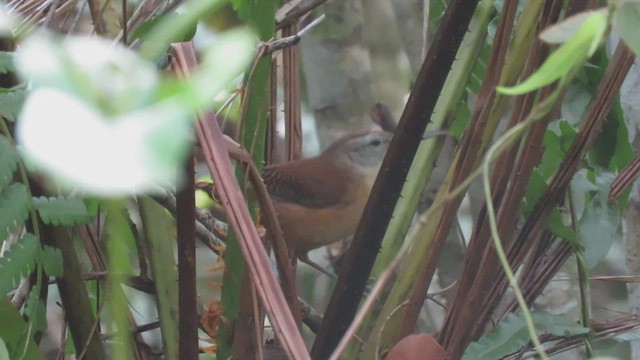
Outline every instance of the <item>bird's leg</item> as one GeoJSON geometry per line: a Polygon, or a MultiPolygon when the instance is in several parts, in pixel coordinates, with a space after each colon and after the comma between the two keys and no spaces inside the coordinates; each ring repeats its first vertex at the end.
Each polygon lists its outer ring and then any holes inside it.
{"type": "Polygon", "coordinates": [[[318,264],[314,262],[308,257],[308,253],[304,252],[305,253],[298,253],[297,256],[300,261],[312,267],[326,275],[332,278],[337,278],[336,275],[331,273],[327,270],[318,264]]]}

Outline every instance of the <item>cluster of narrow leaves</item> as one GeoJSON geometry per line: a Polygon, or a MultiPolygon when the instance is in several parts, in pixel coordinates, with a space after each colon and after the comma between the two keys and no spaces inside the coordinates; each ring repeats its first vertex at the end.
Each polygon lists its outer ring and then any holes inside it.
{"type": "MultiPolygon", "coordinates": [[[[499,323],[496,328],[496,332],[481,338],[468,353],[471,359],[476,354],[490,354],[485,358],[501,358],[525,346],[528,340],[533,341],[541,357],[545,357],[543,348],[538,340],[539,335],[546,330],[556,335],[549,322],[555,315],[540,313],[528,314],[528,309],[550,279],[536,288],[524,277],[526,270],[531,274],[539,275],[535,271],[542,273],[544,262],[550,263],[555,259],[561,264],[565,262],[569,256],[553,258],[553,254],[556,244],[571,244],[566,254],[571,254],[572,249],[576,257],[581,259],[582,283],[588,282],[588,271],[600,263],[608,252],[619,228],[621,211],[625,206],[625,200],[617,203],[608,201],[608,190],[614,174],[631,161],[632,153],[619,105],[615,101],[610,111],[608,105],[600,107],[608,113],[606,123],[602,114],[594,112],[585,112],[587,102],[592,101],[597,105],[602,98],[615,98],[602,96],[602,91],[596,91],[597,87],[609,89],[601,84],[609,85],[613,76],[602,76],[608,62],[601,47],[612,27],[619,31],[625,43],[633,50],[638,39],[628,29],[624,29],[620,19],[637,13],[637,5],[632,2],[625,2],[621,7],[582,13],[577,19],[568,19],[572,26],[557,33],[562,33],[551,42],[554,50],[547,56],[545,51],[532,75],[526,75],[528,70],[518,70],[518,74],[509,73],[515,66],[519,43],[515,41],[506,60],[508,64],[500,68],[492,68],[492,72],[500,74],[500,80],[495,83],[506,85],[498,88],[498,97],[505,95],[523,95],[528,93],[534,105],[532,110],[518,108],[513,110],[513,114],[526,113],[520,118],[513,116],[519,123],[515,125],[515,121],[502,137],[494,141],[494,132],[497,127],[487,126],[486,122],[491,121],[491,125],[497,125],[499,116],[486,115],[477,109],[491,109],[498,102],[486,95],[496,87],[490,80],[491,72],[487,71],[484,85],[489,84],[491,89],[478,98],[478,102],[487,101],[487,104],[480,104],[472,117],[473,124],[454,123],[455,127],[452,131],[456,135],[462,132],[462,127],[467,127],[466,134],[462,138],[456,160],[461,160],[450,167],[451,178],[463,179],[449,187],[456,189],[458,196],[468,185],[467,180],[479,174],[481,169],[485,180],[485,206],[472,235],[471,245],[463,275],[458,281],[457,297],[450,306],[444,328],[440,334],[444,347],[455,355],[450,355],[456,358],[472,340],[481,336],[489,326],[488,320],[498,320],[509,313],[522,309],[521,313],[503,318],[506,324],[499,323]],[[521,212],[525,219],[536,219],[543,204],[550,211],[550,215],[545,214],[537,219],[543,219],[534,226],[545,229],[539,233],[551,234],[543,245],[551,249],[532,248],[530,252],[520,250],[528,248],[541,237],[530,235],[529,227],[522,227],[509,217],[515,211],[521,212]],[[512,172],[504,163],[514,164],[513,159],[508,160],[508,146],[515,144],[514,157],[521,156],[519,160],[528,161],[527,167],[533,171],[533,175],[524,177],[529,181],[522,182],[524,195],[517,195],[506,199],[505,190],[510,190],[512,194],[520,194],[520,179],[513,180],[523,172],[512,172]],[[566,90],[585,94],[582,98],[586,101],[582,107],[574,108],[580,112],[564,112],[564,108],[559,120],[551,121],[557,119],[556,112],[551,113],[551,108],[560,109],[560,101],[565,101],[566,90]],[[515,301],[509,293],[505,294],[507,280],[503,281],[505,277],[494,268],[498,257],[505,273],[509,274],[509,283],[519,296],[518,281],[526,296],[526,301],[522,295],[515,301]],[[568,161],[576,159],[576,154],[571,151],[583,144],[586,149],[590,149],[584,159],[579,155],[581,160],[580,165],[568,161]],[[604,126],[600,134],[591,134],[586,131],[592,129],[590,119],[595,118],[594,113],[604,126]],[[527,153],[530,148],[542,148],[546,149],[539,166],[535,167],[539,160],[527,153]],[[537,140],[528,142],[531,138],[521,137],[533,127],[536,132],[532,131],[538,139],[544,134],[544,144],[539,144],[537,140]],[[508,310],[495,310],[500,298],[512,301],[508,310]],[[561,186],[549,187],[558,178],[558,174],[566,174],[567,181],[561,186]],[[483,255],[487,245],[487,238],[503,254],[496,257],[490,247],[483,255]],[[559,192],[558,188],[567,189],[559,194],[553,193],[555,201],[548,201],[550,190],[559,192]],[[521,270],[520,279],[516,280],[513,274],[523,263],[527,264],[521,270]],[[473,159],[483,163],[480,169],[472,170],[473,159]],[[482,321],[475,321],[477,313],[483,315],[482,321]],[[523,231],[517,236],[511,235],[512,231],[523,231]],[[520,80],[520,85],[513,85],[521,76],[524,80],[520,80]],[[502,240],[508,249],[502,251],[502,240]],[[486,141],[482,142],[478,140],[482,136],[486,137],[486,141]],[[476,326],[472,332],[468,330],[468,326],[476,326]],[[524,334],[524,337],[512,336],[516,333],[524,334]],[[492,175],[491,170],[497,158],[497,162],[492,175]],[[560,166],[567,163],[571,163],[571,171],[568,166],[560,166]],[[498,175],[506,175],[505,179],[498,179],[498,175]],[[501,226],[500,234],[497,229],[496,222],[501,226]],[[506,184],[512,180],[511,190],[506,184]],[[574,174],[573,164],[579,169],[574,174]],[[581,125],[577,120],[586,119],[581,125]],[[541,90],[537,95],[531,92],[541,90]],[[495,314],[494,318],[485,314],[495,314]],[[474,283],[473,278],[481,280],[474,283]],[[524,242],[527,246],[519,247],[524,242]],[[493,283],[499,286],[488,286],[493,283]],[[468,148],[473,150],[465,153],[468,148]],[[524,205],[519,203],[524,199],[524,205]],[[469,291],[475,291],[472,296],[469,291]],[[593,97],[594,92],[599,96],[593,97]],[[627,12],[624,16],[620,12],[627,12]],[[484,287],[478,284],[489,285],[484,287]],[[526,255],[526,261],[522,260],[526,255]]],[[[423,283],[423,277],[416,281],[405,281],[402,277],[410,278],[418,265],[429,281],[434,267],[429,267],[423,254],[429,253],[429,261],[438,257],[429,252],[435,249],[437,255],[441,249],[437,246],[431,246],[426,239],[443,244],[444,236],[452,218],[451,213],[441,209],[445,207],[458,207],[459,203],[452,205],[451,197],[446,192],[455,192],[444,188],[438,195],[442,195],[442,205],[436,197],[437,206],[433,206],[424,217],[425,221],[417,232],[423,242],[417,241],[412,250],[403,273],[399,277],[392,290],[379,321],[381,325],[373,329],[374,341],[365,341],[365,354],[372,356],[376,344],[386,341],[393,342],[393,336],[386,337],[382,330],[389,332],[397,331],[394,326],[406,331],[394,322],[394,318],[403,319],[395,313],[405,312],[404,321],[413,320],[413,312],[408,316],[403,308],[406,297],[394,295],[406,293],[406,288],[414,287],[420,289],[416,294],[421,294],[410,301],[423,296],[424,292],[415,283],[423,283]]],[[[583,305],[586,313],[582,320],[583,327],[575,325],[566,328],[558,335],[565,336],[572,336],[586,333],[585,329],[589,324],[588,306],[583,305]]],[[[617,51],[618,56],[614,63],[621,66],[609,66],[609,69],[628,69],[619,64],[629,65],[629,53],[624,46],[620,46],[624,51],[617,51]]],[[[562,9],[560,2],[548,2],[549,8],[553,7],[554,11],[562,9]]],[[[520,14],[519,25],[527,20],[527,16],[520,14]]],[[[527,7],[531,12],[534,2],[528,2],[527,7]]],[[[532,56],[533,60],[528,60],[535,64],[539,62],[532,56]]],[[[582,293],[582,298],[588,298],[588,294],[582,293]]],[[[518,67],[524,68],[524,60],[518,67]]],[[[552,271],[557,272],[560,265],[552,271]]],[[[611,93],[618,92],[616,87],[611,93]]],[[[484,90],[490,88],[483,85],[484,90]]],[[[538,24],[540,30],[544,27],[538,24]]],[[[557,19],[550,23],[557,23],[557,19]]],[[[567,25],[563,22],[559,26],[567,25]]],[[[609,75],[614,72],[608,71],[609,75]]]]}
{"type": "Polygon", "coordinates": [[[11,236],[20,236],[15,245],[9,246],[0,261],[0,293],[7,294],[19,281],[21,276],[25,276],[35,269],[36,263],[41,263],[49,276],[62,276],[62,271],[60,253],[55,249],[40,245],[39,239],[27,231],[22,235],[17,235],[25,226],[32,211],[38,214],[40,220],[45,224],[58,225],[73,225],[87,222],[91,218],[83,201],[74,197],[30,197],[28,187],[20,182],[12,182],[13,174],[20,160],[15,148],[5,136],[0,135],[0,145],[3,155],[0,161],[0,171],[11,176],[2,176],[0,186],[0,237],[6,241],[11,236]]]}
{"type": "MultiPolygon", "coordinates": [[[[463,360],[488,359],[496,359],[501,358],[520,349],[521,345],[529,340],[529,336],[521,314],[509,314],[501,321],[499,326],[490,331],[484,336],[482,341],[471,344],[465,352],[463,360]]],[[[544,329],[544,331],[539,331],[538,335],[546,333],[562,336],[571,336],[589,333],[589,330],[579,325],[567,316],[551,314],[543,311],[532,311],[531,315],[538,329],[544,329]]]]}
{"type": "MultiPolygon", "coordinates": [[[[254,50],[253,34],[247,29],[237,29],[220,34],[213,45],[202,55],[200,70],[187,80],[164,74],[158,69],[157,62],[166,55],[170,42],[192,37],[198,20],[224,2],[195,0],[185,2],[179,15],[172,12],[156,17],[133,35],[144,42],[137,52],[100,37],[71,35],[65,38],[42,29],[33,28],[22,37],[18,51],[0,53],[0,73],[17,75],[22,84],[0,91],[1,132],[0,137],[0,240],[7,250],[0,253],[0,295],[16,298],[24,290],[16,289],[22,278],[28,277],[31,288],[24,303],[8,304],[0,310],[0,358],[20,358],[28,348],[27,358],[38,358],[34,340],[46,327],[46,295],[41,296],[51,277],[64,278],[61,250],[48,246],[50,238],[40,238],[41,226],[67,227],[90,222],[93,212],[87,210],[87,196],[97,195],[109,198],[98,201],[106,214],[105,232],[107,239],[108,264],[109,280],[107,286],[117,328],[127,328],[128,303],[121,290],[122,274],[131,274],[128,256],[112,256],[128,251],[123,246],[133,244],[133,238],[124,202],[110,201],[109,197],[172,190],[180,183],[182,164],[192,144],[192,128],[196,113],[209,107],[214,97],[219,96],[246,67],[254,50]],[[79,196],[47,196],[58,193],[53,189],[60,189],[64,195],[71,191],[79,196]],[[34,181],[38,181],[38,198],[32,195],[34,181]]],[[[177,354],[176,318],[177,292],[175,280],[171,224],[164,209],[146,197],[139,202],[144,239],[158,241],[147,246],[158,298],[158,307],[165,350],[171,357],[177,354]],[[163,284],[172,286],[174,297],[165,295],[163,284]],[[151,225],[159,222],[167,227],[151,225]]],[[[128,357],[127,336],[119,337],[113,354],[128,357]]],[[[92,309],[69,309],[62,292],[63,309],[89,316],[92,309]]],[[[91,345],[74,343],[77,349],[89,349],[91,345]]],[[[78,330],[69,322],[71,335],[78,330]]],[[[4,8],[0,8],[0,16],[5,16],[4,8]]],[[[57,236],[46,230],[47,236],[57,236]]]]}
{"type": "MultiPolygon", "coordinates": [[[[40,272],[49,276],[59,277],[63,275],[62,257],[59,250],[48,246],[43,246],[39,238],[35,234],[40,221],[45,224],[60,225],[72,225],[86,222],[91,218],[82,200],[72,197],[31,197],[21,158],[12,139],[7,131],[9,125],[6,121],[14,122],[23,103],[26,92],[22,84],[10,89],[0,89],[0,112],[3,132],[0,136],[0,239],[2,246],[0,253],[0,295],[3,299],[0,303],[0,321],[3,325],[0,329],[0,358],[37,358],[37,351],[33,339],[35,335],[46,329],[46,307],[39,295],[41,283],[48,280],[42,276],[37,276],[37,284],[30,289],[25,301],[17,300],[12,303],[7,296],[13,297],[21,279],[40,272]]],[[[0,55],[0,73],[4,74],[13,70],[13,53],[3,52],[0,55]]]]}
{"type": "MultiPolygon", "coordinates": [[[[540,163],[530,177],[523,205],[523,215],[529,216],[548,182],[552,180],[578,134],[579,120],[583,117],[585,108],[603,73],[608,61],[603,49],[597,50],[606,31],[606,9],[578,15],[542,34],[541,39],[565,44],[550,56],[535,74],[519,85],[509,89],[499,87],[498,91],[508,94],[520,94],[538,89],[557,80],[563,81],[574,74],[576,65],[588,58],[593,68],[579,70],[575,76],[578,80],[569,86],[572,97],[563,108],[560,119],[550,124],[544,138],[544,153],[540,163]],[[554,41],[549,39],[568,31],[572,37],[554,41]]],[[[627,205],[626,197],[617,202],[610,202],[608,198],[610,185],[616,173],[632,160],[633,153],[619,103],[615,102],[601,133],[596,140],[569,186],[568,203],[565,208],[555,208],[547,219],[547,229],[560,239],[567,240],[585,271],[592,269],[604,259],[615,239],[621,222],[621,213],[627,205]]],[[[515,352],[532,337],[525,332],[529,320],[537,330],[538,336],[544,333],[562,336],[574,336],[587,333],[589,329],[579,326],[567,317],[536,311],[528,319],[521,313],[509,314],[491,331],[467,348],[464,359],[489,358],[499,358],[515,352]]],[[[637,37],[632,34],[626,23],[630,17],[637,16],[637,5],[624,4],[616,10],[612,25],[618,30],[631,50],[637,50],[637,37]]]]}
{"type": "MultiPolygon", "coordinates": [[[[0,296],[12,295],[23,277],[42,272],[48,276],[60,277],[64,275],[60,250],[47,246],[43,246],[39,238],[27,229],[33,230],[41,220],[43,224],[59,225],[73,225],[86,222],[91,218],[82,200],[72,197],[31,197],[27,184],[20,181],[14,181],[18,167],[22,167],[19,155],[11,141],[4,135],[0,135],[0,193],[0,234],[3,249],[0,259],[0,296]],[[29,218],[37,213],[35,221],[28,222],[29,218]]],[[[0,321],[3,325],[0,330],[0,355],[4,352],[10,356],[5,358],[19,358],[23,354],[30,358],[37,358],[33,336],[46,329],[45,304],[39,296],[41,281],[48,281],[42,276],[38,276],[38,284],[31,289],[24,303],[13,304],[5,300],[0,301],[0,321]]]]}

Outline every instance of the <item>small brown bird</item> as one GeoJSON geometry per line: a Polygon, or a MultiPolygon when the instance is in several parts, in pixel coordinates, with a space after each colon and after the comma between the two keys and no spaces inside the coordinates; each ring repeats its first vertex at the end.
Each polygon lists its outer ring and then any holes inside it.
{"type": "Polygon", "coordinates": [[[263,176],[267,189],[271,196],[282,227],[284,238],[288,247],[294,251],[300,260],[325,273],[327,271],[307,258],[307,251],[353,236],[384,156],[392,136],[391,133],[379,130],[356,131],[336,141],[320,155],[316,157],[267,166],[263,171],[263,176]]]}

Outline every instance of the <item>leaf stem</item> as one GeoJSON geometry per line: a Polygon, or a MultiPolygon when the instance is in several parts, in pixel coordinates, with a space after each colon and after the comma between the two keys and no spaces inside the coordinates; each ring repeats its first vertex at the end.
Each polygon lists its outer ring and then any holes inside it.
{"type": "MultiPolygon", "coordinates": [[[[590,295],[588,279],[589,279],[589,275],[588,268],[580,250],[573,246],[573,251],[576,258],[577,271],[578,275],[578,280],[580,295],[581,309],[582,325],[587,328],[589,328],[590,311],[590,295]]],[[[572,188],[569,184],[567,195],[569,206],[572,226],[576,235],[576,243],[581,244],[580,229],[576,212],[572,188]]],[[[587,357],[590,358],[594,356],[593,349],[589,337],[589,333],[586,333],[584,341],[587,354],[587,357]]]]}

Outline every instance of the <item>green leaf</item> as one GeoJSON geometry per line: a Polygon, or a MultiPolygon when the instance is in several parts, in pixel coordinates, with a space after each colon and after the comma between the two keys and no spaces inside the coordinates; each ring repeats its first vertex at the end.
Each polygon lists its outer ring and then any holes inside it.
{"type": "Polygon", "coordinates": [[[541,174],[539,170],[535,170],[530,177],[527,186],[525,199],[523,209],[523,215],[528,216],[532,212],[535,205],[537,201],[546,189],[546,184],[545,180],[541,174]]]}
{"type": "Polygon", "coordinates": [[[6,137],[0,134],[0,191],[12,181],[13,174],[17,168],[18,161],[18,157],[16,152],[13,146],[6,137]]]}
{"type": "Polygon", "coordinates": [[[10,360],[9,352],[5,343],[1,337],[0,339],[0,360],[10,360]]]}
{"type": "Polygon", "coordinates": [[[585,249],[583,256],[587,267],[591,269],[598,265],[608,253],[614,240],[618,228],[620,224],[620,215],[617,208],[613,203],[611,208],[606,203],[604,204],[596,198],[587,205],[580,221],[580,239],[585,249]]]}
{"type": "Polygon", "coordinates": [[[21,109],[26,97],[27,93],[25,90],[15,90],[15,91],[0,93],[0,115],[6,118],[10,121],[15,122],[17,116],[21,109]]]}
{"type": "Polygon", "coordinates": [[[562,120],[559,123],[561,148],[565,154],[566,154],[572,145],[577,135],[577,131],[568,121],[562,120]]]}
{"type": "Polygon", "coordinates": [[[237,12],[240,19],[245,20],[259,36],[260,40],[267,41],[273,34],[275,27],[275,23],[273,20],[278,2],[271,0],[232,0],[233,7],[237,12]]]}
{"type": "Polygon", "coordinates": [[[30,271],[34,269],[35,259],[37,249],[39,242],[37,238],[31,234],[26,234],[11,247],[0,260],[0,298],[8,293],[19,281],[22,276],[26,276],[30,271]]]}
{"type": "MultiPolygon", "coordinates": [[[[96,113],[106,116],[116,116],[139,109],[150,103],[157,88],[159,80],[159,75],[154,64],[141,58],[137,53],[119,44],[114,44],[104,38],[74,35],[63,38],[38,34],[25,39],[16,53],[15,62],[19,75],[30,82],[32,88],[21,115],[21,123],[25,118],[28,109],[47,120],[54,119],[52,127],[59,124],[61,120],[74,121],[70,117],[80,116],[79,114],[65,113],[65,109],[58,99],[53,97],[46,98],[40,103],[33,103],[33,98],[40,91],[46,90],[61,92],[92,108],[96,113]],[[43,109],[29,109],[30,103],[43,109]]],[[[79,125],[74,133],[83,133],[87,126],[79,125]]],[[[57,146],[66,145],[65,140],[55,137],[57,146]]],[[[41,129],[47,136],[50,129],[41,129]]],[[[82,124],[82,119],[74,120],[82,124]]]]}
{"type": "Polygon", "coordinates": [[[561,44],[567,42],[580,28],[589,16],[594,12],[598,12],[607,17],[609,11],[605,8],[597,10],[593,10],[581,12],[571,16],[559,22],[548,27],[541,32],[539,36],[541,40],[549,44],[561,44]]]}
{"type": "MultiPolygon", "coordinates": [[[[253,158],[260,168],[264,147],[265,127],[259,125],[267,120],[270,109],[269,104],[270,93],[269,80],[271,73],[271,57],[262,57],[252,66],[251,76],[246,72],[243,87],[249,89],[245,94],[247,100],[242,115],[243,132],[237,141],[244,146],[254,146],[253,158]],[[255,134],[255,138],[251,138],[255,134]]],[[[225,265],[228,272],[237,274],[237,277],[226,279],[224,288],[221,294],[221,303],[225,311],[226,318],[232,323],[238,320],[239,310],[239,305],[237,301],[241,295],[242,288],[240,279],[246,267],[244,257],[236,239],[232,236],[228,239],[225,255],[225,265]]],[[[266,41],[274,36],[274,23],[273,18],[277,1],[271,0],[241,0],[235,1],[236,9],[238,4],[242,4],[247,7],[238,10],[239,16],[247,21],[258,34],[259,40],[266,41]]],[[[224,359],[234,357],[233,350],[227,345],[232,343],[232,332],[222,329],[217,338],[219,346],[217,356],[224,359]]],[[[208,67],[215,68],[214,63],[222,63],[221,53],[211,53],[211,57],[204,59],[208,67]]],[[[250,201],[248,206],[253,217],[257,217],[257,205],[256,201],[250,201]]],[[[332,26],[325,22],[313,31],[322,31],[321,28],[332,26]]],[[[242,178],[241,171],[237,170],[236,175],[238,179],[242,178]]]]}
{"type": "MultiPolygon", "coordinates": [[[[94,37],[72,36],[63,41],[53,36],[30,36],[22,44],[16,55],[16,66],[21,76],[29,79],[33,87],[22,109],[16,128],[16,140],[24,150],[25,158],[42,171],[55,178],[58,185],[96,195],[124,195],[153,192],[178,186],[181,179],[180,167],[191,146],[193,114],[211,106],[211,99],[220,94],[246,68],[255,52],[255,36],[246,29],[225,32],[202,58],[200,69],[188,80],[162,79],[154,65],[131,50],[94,37]]],[[[151,31],[150,37],[162,42],[177,29],[195,22],[222,1],[192,0],[182,4],[185,16],[169,16],[158,24],[169,33],[151,31]]],[[[151,39],[142,46],[155,46],[151,39]]]]}
{"type": "MultiPolygon", "coordinates": [[[[181,13],[172,12],[158,21],[157,25],[153,26],[153,31],[149,31],[146,41],[142,45],[140,49],[140,54],[147,59],[153,59],[162,55],[166,50],[171,42],[184,37],[186,33],[192,32],[199,19],[214,11],[225,2],[218,0],[190,0],[181,4],[181,13]]],[[[272,16],[270,21],[274,23],[272,16]]]]}
{"type": "Polygon", "coordinates": [[[461,138],[469,122],[471,115],[468,105],[465,101],[461,100],[455,112],[455,117],[449,129],[449,132],[454,138],[459,139],[461,138]]]}
{"type": "Polygon", "coordinates": [[[550,231],[557,236],[564,239],[568,241],[575,247],[579,245],[577,241],[577,237],[575,231],[571,228],[563,223],[560,212],[556,207],[550,214],[547,221],[547,226],[550,231]]]}
{"type": "Polygon", "coordinates": [[[589,152],[588,158],[593,165],[602,168],[617,172],[624,168],[632,160],[634,153],[633,149],[629,141],[628,129],[624,119],[624,115],[617,98],[608,115],[607,120],[603,125],[602,129],[589,152]]]}
{"type": "MultiPolygon", "coordinates": [[[[34,360],[43,358],[38,352],[37,346],[30,335],[27,339],[23,335],[30,332],[20,313],[13,306],[5,297],[0,299],[0,325],[0,338],[4,343],[10,355],[10,359],[17,359],[34,360]]],[[[3,350],[0,350],[1,355],[3,350]]]]}
{"type": "Polygon", "coordinates": [[[9,186],[0,193],[0,240],[6,239],[8,235],[21,226],[28,217],[30,203],[26,186],[20,183],[14,183],[9,186]]]}
{"type": "Polygon", "coordinates": [[[40,298],[38,289],[34,288],[30,292],[25,305],[25,309],[24,313],[27,317],[31,325],[31,329],[32,333],[47,330],[46,308],[43,302],[40,298]]]}
{"type": "Polygon", "coordinates": [[[81,189],[85,194],[108,195],[118,195],[147,192],[157,192],[162,189],[174,187],[180,178],[179,165],[189,150],[191,125],[188,112],[176,101],[168,101],[120,116],[107,117],[92,105],[59,89],[41,88],[34,91],[27,101],[16,129],[17,137],[27,159],[57,180],[59,185],[74,190],[81,189]],[[165,149],[172,149],[171,154],[154,152],[162,142],[165,149]],[[52,138],[56,139],[55,144],[50,143],[52,138]],[[49,121],[52,116],[57,121],[49,121]]]}
{"type": "Polygon", "coordinates": [[[48,276],[62,277],[64,271],[62,254],[59,249],[47,246],[44,246],[42,250],[41,256],[41,260],[44,270],[48,276]]]}
{"type": "Polygon", "coordinates": [[[0,51],[0,74],[5,74],[9,72],[14,71],[13,58],[13,54],[12,52],[8,52],[0,51]]]}
{"type": "MultiPolygon", "coordinates": [[[[513,313],[508,315],[492,330],[486,334],[480,339],[469,346],[466,351],[463,360],[468,360],[499,359],[518,350],[530,340],[529,335],[524,318],[521,313],[513,313]]],[[[563,315],[556,315],[541,311],[531,311],[532,318],[539,335],[543,333],[549,333],[558,336],[573,336],[588,333],[588,329],[581,326],[569,318],[563,315]]]]}
{"type": "Polygon", "coordinates": [[[565,154],[561,147],[560,137],[552,131],[548,129],[545,133],[543,140],[543,144],[544,152],[538,168],[540,174],[545,179],[550,179],[556,172],[563,159],[565,154]]]}
{"type": "Polygon", "coordinates": [[[640,24],[640,4],[630,2],[626,2],[616,10],[613,19],[613,25],[620,35],[623,40],[635,54],[638,58],[640,55],[640,38],[638,35],[638,24],[640,24]]]}
{"type": "Polygon", "coordinates": [[[590,56],[595,52],[603,37],[606,31],[607,25],[607,20],[606,15],[600,12],[593,12],[590,16],[585,19],[579,30],[574,33],[572,37],[549,56],[536,72],[520,84],[512,87],[505,87],[501,86],[497,87],[497,92],[508,95],[518,95],[533,91],[554,82],[567,74],[574,68],[580,65],[590,56]]]}
{"type": "Polygon", "coordinates": [[[588,202],[592,201],[593,195],[600,189],[591,179],[593,172],[585,168],[578,171],[574,175],[570,185],[573,196],[573,203],[575,214],[584,214],[584,211],[588,202]]]}
{"type": "Polygon", "coordinates": [[[175,98],[178,103],[192,111],[196,111],[211,105],[211,99],[220,94],[224,89],[229,88],[232,82],[249,65],[255,50],[255,35],[246,29],[239,29],[225,32],[217,37],[216,42],[203,54],[199,69],[187,80],[177,84],[172,81],[162,84],[159,92],[165,99],[175,98]]]}
{"type": "MultiPolygon", "coordinates": [[[[166,26],[166,22],[163,21],[168,17],[174,17],[178,22],[182,18],[186,18],[187,23],[189,19],[187,15],[183,13],[173,14],[172,12],[154,17],[140,24],[131,36],[131,40],[141,39],[144,43],[146,39],[154,37],[154,32],[165,31],[161,26],[166,26]]],[[[194,23],[189,26],[186,26],[183,32],[177,32],[169,34],[174,38],[167,38],[165,41],[167,49],[171,43],[190,41],[195,35],[197,28],[197,23],[194,23]]]]}
{"type": "Polygon", "coordinates": [[[134,31],[130,34],[129,39],[130,41],[139,40],[137,39],[144,40],[147,36],[157,25],[166,15],[159,15],[151,18],[139,24],[134,31]]]}
{"type": "Polygon", "coordinates": [[[175,269],[175,261],[173,249],[174,239],[172,222],[170,221],[166,212],[158,203],[147,197],[139,198],[140,216],[143,223],[144,235],[151,267],[155,279],[156,297],[161,330],[166,353],[177,354],[178,298],[178,287],[175,269]]]}
{"type": "Polygon", "coordinates": [[[211,99],[221,93],[248,65],[255,50],[255,36],[245,29],[225,32],[203,56],[200,68],[189,80],[179,82],[174,79],[161,82],[160,77],[151,63],[130,50],[120,46],[113,47],[111,43],[80,37],[73,37],[63,44],[44,37],[26,40],[16,58],[16,63],[23,76],[31,78],[34,88],[26,102],[16,129],[16,136],[23,149],[26,158],[59,181],[59,185],[102,196],[149,192],[178,186],[181,174],[178,170],[191,145],[193,114],[210,106],[211,99]],[[34,61],[40,56],[59,66],[48,67],[43,65],[44,61],[34,61]]]}
{"type": "MultiPolygon", "coordinates": [[[[472,72],[470,75],[468,85],[468,89],[475,94],[479,93],[482,83],[485,76],[487,65],[491,52],[491,46],[485,43],[481,50],[479,55],[473,66],[472,72]]],[[[464,100],[468,97],[463,97],[464,100]]],[[[498,20],[497,16],[495,19],[498,20]]]]}
{"type": "Polygon", "coordinates": [[[586,68],[586,67],[577,72],[576,77],[578,81],[568,86],[567,90],[563,99],[561,106],[561,118],[570,124],[576,126],[580,123],[589,104],[593,96],[595,89],[587,85],[588,79],[595,72],[593,67],[586,68]]]}
{"type": "Polygon", "coordinates": [[[38,212],[41,218],[44,223],[58,226],[59,225],[64,225],[66,226],[78,224],[88,223],[91,218],[83,201],[79,198],[67,197],[53,197],[49,198],[43,197],[34,197],[32,200],[35,208],[38,212]]]}

